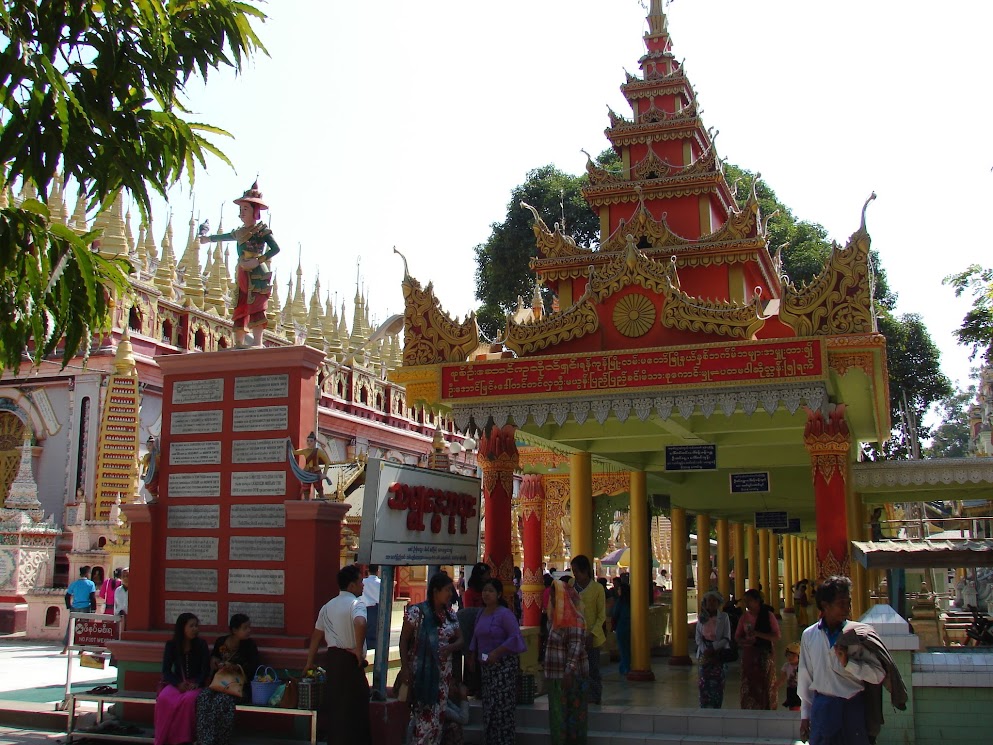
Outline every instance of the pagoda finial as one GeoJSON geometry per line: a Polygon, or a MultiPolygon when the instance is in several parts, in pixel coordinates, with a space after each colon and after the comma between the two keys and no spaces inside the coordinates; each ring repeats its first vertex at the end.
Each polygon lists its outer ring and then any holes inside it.
{"type": "Polygon", "coordinates": [[[663,4],[662,0],[650,0],[649,14],[646,18],[650,28],[649,36],[661,36],[667,34],[667,20],[663,8],[663,4]]]}

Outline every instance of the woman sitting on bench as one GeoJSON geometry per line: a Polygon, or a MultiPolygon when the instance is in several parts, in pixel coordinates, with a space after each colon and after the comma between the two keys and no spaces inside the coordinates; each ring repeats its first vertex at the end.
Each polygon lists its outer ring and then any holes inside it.
{"type": "Polygon", "coordinates": [[[199,636],[199,620],[193,613],[182,613],[176,620],[173,637],[165,646],[162,667],[162,680],[154,708],[154,745],[177,745],[194,742],[197,698],[210,673],[209,652],[207,645],[199,636]]]}
{"type": "MultiPolygon", "coordinates": [[[[235,708],[238,703],[251,703],[250,684],[246,681],[243,696],[239,698],[205,687],[200,693],[197,706],[197,745],[228,745],[232,742],[235,708]]],[[[236,614],[231,617],[229,625],[230,634],[217,638],[210,661],[212,674],[224,666],[240,666],[247,679],[254,674],[259,664],[259,652],[255,642],[251,637],[251,625],[249,617],[244,614],[236,614]]]]}

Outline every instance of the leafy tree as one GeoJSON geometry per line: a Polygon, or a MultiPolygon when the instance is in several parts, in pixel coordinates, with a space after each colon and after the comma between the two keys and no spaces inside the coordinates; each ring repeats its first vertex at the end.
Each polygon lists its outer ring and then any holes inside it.
{"type": "MultiPolygon", "coordinates": [[[[523,201],[535,207],[548,223],[565,221],[563,229],[581,245],[596,245],[599,240],[599,220],[582,196],[581,190],[587,182],[587,176],[571,176],[551,165],[547,165],[528,172],[525,182],[512,190],[504,222],[491,224],[491,237],[474,248],[476,260],[476,298],[482,302],[476,314],[482,333],[489,338],[495,338],[506,324],[506,314],[515,309],[519,295],[527,301],[533,293],[535,278],[530,274],[529,261],[536,253],[532,214],[519,205],[523,201]]],[[[618,160],[613,150],[607,150],[598,157],[600,164],[608,168],[618,160]]]]}
{"type": "Polygon", "coordinates": [[[922,421],[932,405],[950,395],[952,391],[950,381],[940,370],[940,351],[931,338],[926,326],[918,314],[894,315],[888,312],[881,312],[877,319],[879,331],[886,339],[887,361],[889,373],[890,410],[893,427],[891,439],[882,445],[875,444],[865,446],[862,451],[872,460],[909,458],[913,452],[913,438],[915,431],[918,441],[931,438],[930,428],[922,421]],[[902,409],[905,396],[907,409],[902,409]]]}
{"type": "Polygon", "coordinates": [[[128,291],[128,263],[122,259],[110,260],[88,250],[95,233],[78,236],[63,226],[50,224],[46,205],[51,182],[59,170],[78,185],[92,210],[110,205],[122,191],[135,200],[143,217],[150,211],[151,191],[165,197],[168,189],[186,174],[192,184],[197,165],[205,166],[208,153],[228,160],[204,135],[227,135],[220,129],[187,121],[183,93],[191,79],[206,80],[209,72],[228,65],[238,71],[255,52],[265,51],[250,22],[265,20],[265,15],[250,3],[237,0],[4,0],[0,12],[0,32],[8,43],[0,53],[0,159],[4,189],[18,181],[36,190],[40,197],[0,210],[0,359],[0,369],[19,366],[25,353],[38,363],[61,345],[65,365],[93,333],[108,329],[114,298],[128,291]]]}
{"type": "Polygon", "coordinates": [[[964,457],[969,454],[970,445],[969,409],[976,396],[976,385],[970,385],[967,390],[957,389],[942,400],[940,405],[941,423],[933,430],[931,443],[926,450],[926,456],[930,458],[947,457],[964,457]]]}
{"type": "MultiPolygon", "coordinates": [[[[775,252],[782,248],[783,272],[798,286],[811,280],[822,271],[830,256],[832,245],[828,239],[826,229],[819,224],[797,219],[789,208],[779,200],[772,188],[760,179],[755,187],[761,216],[768,219],[767,231],[770,250],[775,252]]],[[[870,258],[874,268],[874,297],[878,305],[889,310],[895,307],[897,297],[890,289],[885,271],[880,265],[877,252],[871,249],[870,258]]],[[[737,201],[740,207],[744,205],[756,180],[756,174],[733,164],[724,164],[726,180],[735,187],[737,201]]]]}
{"type": "Polygon", "coordinates": [[[942,282],[954,288],[955,297],[960,297],[967,292],[973,296],[973,304],[963,319],[962,325],[953,333],[960,344],[971,347],[970,359],[974,359],[979,354],[987,364],[993,363],[993,300],[993,270],[983,268],[976,264],[972,264],[960,273],[948,275],[942,282]]]}

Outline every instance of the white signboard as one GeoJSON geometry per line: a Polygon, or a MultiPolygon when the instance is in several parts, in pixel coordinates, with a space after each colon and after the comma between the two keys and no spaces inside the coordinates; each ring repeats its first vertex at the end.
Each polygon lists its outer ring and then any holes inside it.
{"type": "Polygon", "coordinates": [[[401,566],[438,564],[447,565],[473,564],[478,560],[481,487],[479,479],[373,459],[367,465],[363,521],[357,562],[401,566]]]}
{"type": "Polygon", "coordinates": [[[233,601],[228,604],[229,614],[243,613],[250,617],[253,628],[263,628],[282,629],[284,625],[284,603],[247,602],[233,601]]]}
{"type": "Polygon", "coordinates": [[[281,438],[236,440],[232,442],[232,451],[231,462],[235,464],[256,463],[281,463],[287,460],[287,438],[281,438]]]}

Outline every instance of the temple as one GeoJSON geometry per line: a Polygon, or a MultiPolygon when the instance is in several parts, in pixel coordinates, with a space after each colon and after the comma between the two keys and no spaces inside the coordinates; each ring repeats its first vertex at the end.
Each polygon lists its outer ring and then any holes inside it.
{"type": "MultiPolygon", "coordinates": [[[[139,225],[136,238],[122,199],[90,220],[82,198],[71,212],[66,206],[62,180],[56,179],[49,200],[51,219],[81,234],[98,227],[104,232],[94,248],[107,255],[127,255],[133,266],[132,295],[115,306],[112,332],[92,340],[66,368],[54,357],[36,369],[27,363],[0,376],[0,537],[0,633],[25,632],[32,638],[60,639],[66,622],[63,591],[82,565],[92,566],[96,585],[133,560],[131,508],[156,499],[147,467],[162,467],[151,463],[150,445],[163,434],[163,371],[157,360],[214,353],[233,354],[231,259],[220,242],[208,246],[203,266],[193,219],[180,239],[170,223],[161,230],[149,222],[139,225]]],[[[426,463],[436,430],[443,432],[446,445],[460,450],[457,468],[473,470],[473,450],[461,451],[466,438],[454,432],[453,422],[415,404],[408,407],[404,388],[387,380],[387,373],[400,364],[400,343],[394,331],[373,338],[377,323],[358,279],[350,314],[344,301],[336,307],[315,276],[312,287],[305,287],[302,262],[289,259],[276,270],[286,279],[282,299],[277,291],[270,298],[265,345],[270,348],[310,347],[321,352],[317,378],[320,390],[315,430],[331,462],[327,499],[348,503],[351,510],[341,526],[340,562],[354,560],[361,524],[362,487],[365,461],[369,456],[409,464],[426,463]]],[[[398,579],[400,596],[417,598],[423,594],[425,568],[404,568],[398,579]]],[[[29,187],[15,196],[6,187],[0,194],[3,206],[36,196],[29,187]]]]}
{"type": "MultiPolygon", "coordinates": [[[[857,613],[868,607],[868,589],[862,569],[849,562],[848,540],[860,537],[867,517],[850,475],[861,443],[883,441],[890,431],[885,344],[874,323],[865,212],[846,246],[835,246],[821,274],[800,287],[783,275],[777,246],[770,246],[754,191],[739,205],[723,171],[711,131],[705,128],[688,75],[674,55],[661,2],[652,2],[639,76],[628,74],[620,88],[632,111],[626,117],[611,111],[606,135],[620,161],[612,168],[589,161],[585,199],[600,218],[601,243],[584,247],[531,207],[537,251],[531,265],[541,286],[554,292],[556,310],[547,313],[538,301],[528,313],[512,313],[496,345],[481,344],[473,318],[460,323],[444,315],[432,289],[408,274],[403,283],[406,306],[403,364],[390,378],[405,385],[408,398],[452,415],[458,429],[479,433],[487,523],[485,557],[506,577],[512,554],[510,530],[498,535],[496,526],[511,522],[510,486],[504,475],[524,468],[519,498],[523,524],[525,609],[536,613],[541,561],[557,552],[563,517],[571,555],[598,557],[595,520],[601,500],[627,495],[633,616],[632,679],[649,678],[654,624],[649,615],[652,522],[664,511],[671,521],[672,661],[687,662],[687,518],[692,515],[700,537],[717,528],[717,582],[725,593],[760,584],[778,594],[781,552],[785,587],[804,577],[850,572],[856,584],[857,613]],[[524,456],[526,446],[562,456],[554,468],[524,456]]],[[[697,586],[710,586],[711,551],[699,551],[697,586]]]]}

